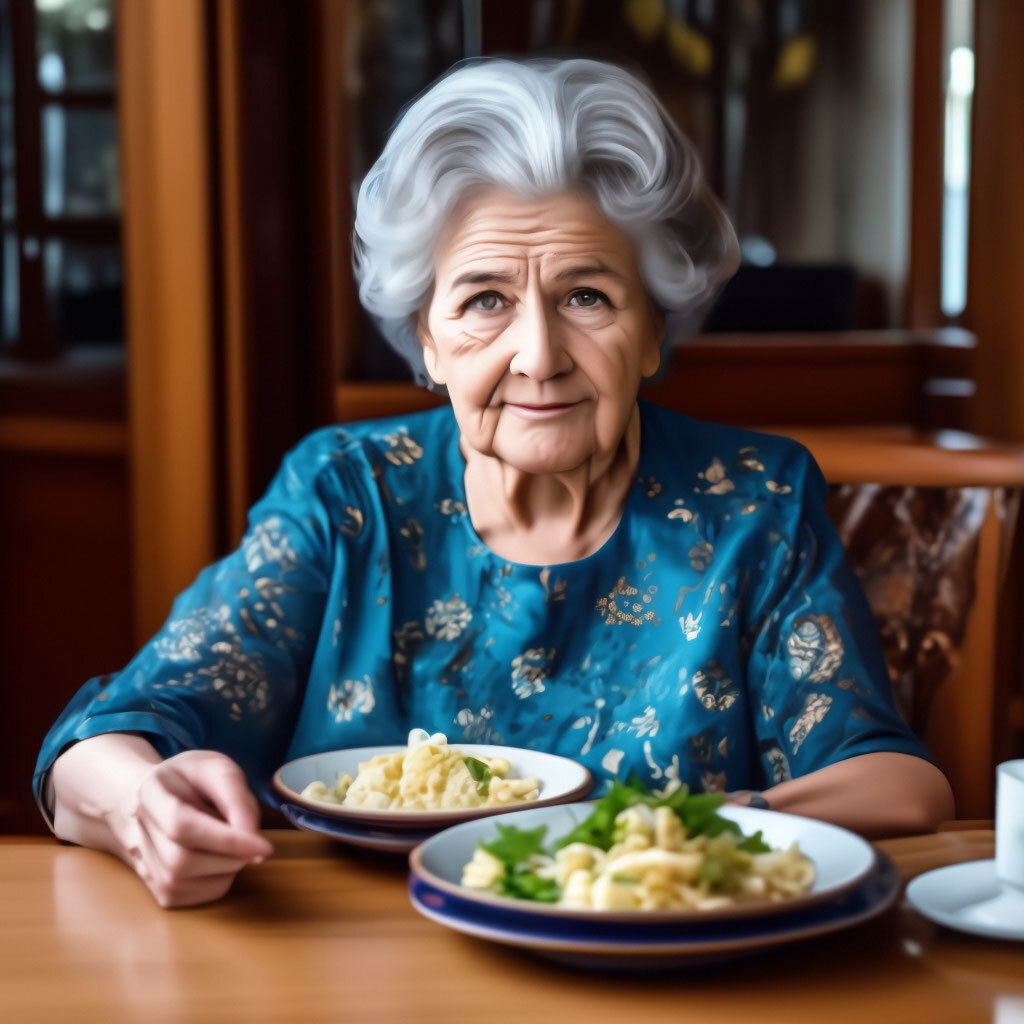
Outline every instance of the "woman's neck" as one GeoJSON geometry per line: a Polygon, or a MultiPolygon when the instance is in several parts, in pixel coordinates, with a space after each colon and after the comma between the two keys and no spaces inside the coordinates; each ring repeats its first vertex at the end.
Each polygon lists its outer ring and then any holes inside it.
{"type": "Polygon", "coordinates": [[[528,474],[501,460],[461,445],[466,464],[465,489],[471,522],[485,545],[501,557],[522,564],[547,565],[579,560],[597,551],[614,532],[620,522],[639,459],[640,443],[640,411],[635,408],[622,438],[613,451],[597,453],[580,466],[560,474],[528,474]]]}

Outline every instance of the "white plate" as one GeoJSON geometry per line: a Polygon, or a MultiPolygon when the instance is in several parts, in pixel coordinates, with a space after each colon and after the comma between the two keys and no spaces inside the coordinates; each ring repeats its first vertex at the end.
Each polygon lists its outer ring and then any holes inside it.
{"type": "Polygon", "coordinates": [[[525,829],[547,826],[546,840],[552,843],[568,833],[593,812],[593,803],[580,803],[547,808],[533,808],[507,813],[499,819],[471,821],[449,829],[424,841],[409,855],[412,873],[437,891],[488,909],[513,909],[548,918],[638,924],[705,921],[783,914],[833,899],[864,881],[875,866],[877,853],[866,840],[842,828],[813,819],[747,807],[722,807],[719,813],[737,823],[746,835],[761,830],[766,842],[774,848],[786,848],[794,841],[814,863],[817,877],[809,893],[780,903],[748,904],[706,911],[606,911],[557,907],[549,904],[507,899],[484,891],[465,888],[460,884],[463,866],[470,860],[479,841],[497,838],[497,823],[510,824],[525,829]]]}
{"type": "Polygon", "coordinates": [[[907,899],[916,910],[926,917],[949,928],[994,938],[1024,941],[1024,891],[1000,882],[996,876],[994,860],[979,860],[952,865],[930,871],[912,880],[906,890],[907,899]]]}
{"type": "MultiPolygon", "coordinates": [[[[323,803],[302,797],[302,790],[312,781],[321,781],[331,785],[340,773],[347,773],[355,777],[360,763],[378,755],[399,753],[408,750],[404,744],[346,749],[315,754],[289,762],[277,770],[273,778],[274,788],[282,799],[326,817],[386,829],[438,830],[469,820],[506,813],[508,806],[503,806],[430,811],[404,810],[380,810],[323,803]]],[[[592,786],[592,776],[585,767],[567,758],[521,748],[492,745],[455,743],[452,747],[470,756],[501,757],[509,761],[513,775],[519,778],[536,777],[540,783],[540,798],[522,807],[541,808],[580,799],[588,794],[592,786]]]]}

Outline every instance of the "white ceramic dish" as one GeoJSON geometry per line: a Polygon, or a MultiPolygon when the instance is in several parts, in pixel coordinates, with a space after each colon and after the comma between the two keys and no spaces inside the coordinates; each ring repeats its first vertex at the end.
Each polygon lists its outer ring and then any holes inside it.
{"type": "Polygon", "coordinates": [[[994,860],[980,860],[951,865],[930,871],[912,880],[907,887],[906,896],[911,905],[925,917],[949,928],[993,938],[1024,941],[1024,890],[1000,882],[996,875],[994,860]]]}
{"type": "MultiPolygon", "coordinates": [[[[346,749],[315,754],[291,761],[279,768],[273,778],[274,789],[282,800],[338,821],[391,830],[436,831],[465,821],[506,813],[510,807],[504,806],[432,811],[398,810],[380,810],[323,803],[304,798],[301,791],[314,780],[332,784],[340,773],[357,774],[359,763],[381,754],[390,754],[406,751],[405,744],[346,749]]],[[[592,776],[585,767],[567,758],[521,748],[492,745],[453,743],[452,747],[472,756],[503,757],[511,763],[513,775],[519,778],[536,777],[541,784],[539,799],[519,806],[542,808],[581,799],[588,794],[592,786],[592,776]]]]}
{"type": "MultiPolygon", "coordinates": [[[[487,892],[465,888],[460,883],[463,866],[470,860],[479,841],[497,838],[496,820],[476,820],[453,827],[425,841],[410,854],[411,872],[437,891],[484,908],[525,911],[539,919],[551,918],[576,921],[660,924],[745,918],[785,914],[836,898],[865,880],[875,866],[877,853],[867,841],[845,829],[813,819],[747,807],[722,807],[720,814],[736,822],[746,835],[761,830],[765,839],[773,848],[785,848],[795,841],[816,866],[816,879],[809,893],[780,903],[748,904],[708,911],[618,912],[563,908],[554,905],[507,899],[487,892]]],[[[593,804],[581,803],[547,808],[531,808],[504,814],[498,821],[528,830],[544,824],[548,829],[546,838],[552,843],[569,832],[593,812],[593,804]]]]}
{"type": "Polygon", "coordinates": [[[875,868],[863,882],[830,901],[782,916],[742,918],[662,926],[617,924],[601,929],[582,922],[564,922],[520,914],[505,915],[489,909],[481,915],[479,906],[457,908],[451,899],[411,876],[409,888],[412,906],[430,920],[467,935],[514,947],[573,966],[596,970],[612,969],[639,972],[698,967],[850,928],[880,915],[894,904],[902,887],[899,871],[888,858],[879,857],[875,868]]]}

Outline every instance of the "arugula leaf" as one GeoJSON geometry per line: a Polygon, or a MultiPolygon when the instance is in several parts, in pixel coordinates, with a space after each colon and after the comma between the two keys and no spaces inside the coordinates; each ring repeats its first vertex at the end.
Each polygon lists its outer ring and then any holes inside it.
{"type": "Polygon", "coordinates": [[[616,779],[612,782],[609,792],[596,804],[592,813],[571,832],[556,843],[554,848],[559,849],[575,842],[580,842],[595,846],[607,851],[613,843],[614,819],[621,811],[642,801],[645,794],[637,789],[632,778],[627,785],[616,779]]]}
{"type": "Polygon", "coordinates": [[[488,765],[484,762],[474,757],[466,755],[462,758],[472,778],[476,782],[477,793],[482,797],[488,797],[489,789],[492,773],[488,765]]]}
{"type": "Polygon", "coordinates": [[[499,894],[516,898],[541,902],[552,903],[557,902],[561,892],[559,885],[554,879],[543,879],[530,870],[515,872],[507,870],[505,876],[498,882],[498,890],[499,894]]]}
{"type": "Polygon", "coordinates": [[[760,853],[771,852],[772,848],[763,838],[762,830],[759,830],[736,845],[738,849],[751,853],[760,853]]]}
{"type": "Polygon", "coordinates": [[[682,817],[682,809],[691,798],[689,788],[686,784],[682,784],[677,790],[665,797],[658,798],[657,803],[658,806],[666,806],[673,810],[678,816],[682,817]]]}
{"type": "Polygon", "coordinates": [[[532,830],[522,830],[512,825],[497,824],[499,838],[488,843],[480,842],[479,846],[506,864],[507,873],[514,869],[516,865],[525,863],[532,854],[542,852],[542,843],[547,831],[547,825],[542,825],[532,830]]]}
{"type": "Polygon", "coordinates": [[[559,849],[573,842],[584,842],[607,851],[614,843],[614,819],[623,809],[640,804],[655,808],[663,806],[672,810],[681,819],[689,836],[704,835],[711,837],[727,834],[734,836],[742,849],[748,852],[763,852],[770,849],[760,838],[760,832],[748,841],[736,823],[719,815],[716,810],[724,803],[724,796],[717,793],[703,793],[691,794],[685,785],[665,797],[656,796],[649,791],[640,779],[631,773],[625,782],[615,779],[605,797],[596,804],[592,813],[567,836],[557,842],[554,848],[559,849]],[[740,845],[739,840],[750,842],[749,846],[740,845]]]}
{"type": "Polygon", "coordinates": [[[561,889],[555,880],[541,878],[528,868],[526,863],[531,855],[543,852],[543,842],[548,827],[543,825],[533,830],[523,830],[511,825],[497,824],[499,838],[489,843],[481,842],[478,846],[504,862],[505,872],[494,887],[499,894],[520,899],[552,903],[557,902],[561,889]]]}

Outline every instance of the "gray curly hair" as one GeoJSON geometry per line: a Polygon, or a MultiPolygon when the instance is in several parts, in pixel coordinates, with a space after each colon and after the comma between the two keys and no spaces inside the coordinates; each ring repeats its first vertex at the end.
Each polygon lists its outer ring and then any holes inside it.
{"type": "Polygon", "coordinates": [[[688,329],[738,263],[738,245],[730,222],[706,183],[696,151],[646,85],[618,66],[586,59],[557,60],[485,58],[459,64],[419,96],[399,118],[382,153],[360,185],[353,236],[353,261],[361,301],[391,345],[408,361],[418,382],[430,388],[416,331],[416,316],[429,300],[433,285],[435,241],[446,219],[468,187],[497,185],[527,199],[557,192],[576,192],[592,198],[608,220],[633,237],[648,293],[664,315],[669,345],[688,329]]]}

